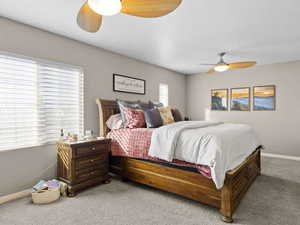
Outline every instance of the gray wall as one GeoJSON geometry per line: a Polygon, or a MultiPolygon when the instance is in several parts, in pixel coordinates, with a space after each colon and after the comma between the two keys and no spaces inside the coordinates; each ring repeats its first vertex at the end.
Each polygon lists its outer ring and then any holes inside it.
{"type": "MultiPolygon", "coordinates": [[[[186,79],[184,75],[180,74],[135,60],[75,41],[21,24],[16,23],[0,17],[0,27],[1,31],[0,40],[0,51],[5,51],[17,54],[65,63],[83,67],[85,73],[84,86],[84,109],[85,129],[91,129],[98,132],[98,110],[94,100],[99,97],[110,99],[116,98],[138,100],[158,100],[158,89],[160,81],[169,85],[169,104],[178,107],[184,114],[185,110],[186,79]],[[147,84],[146,95],[121,94],[112,91],[112,73],[117,73],[145,79],[147,84]]],[[[56,158],[54,146],[44,146],[35,148],[22,149],[0,152],[0,196],[4,194],[15,192],[29,187],[40,178],[49,178],[54,176],[55,172],[55,162],[56,158]]]]}
{"type": "Polygon", "coordinates": [[[293,156],[300,156],[300,140],[299,136],[300,112],[300,61],[294,62],[278,64],[258,66],[252,68],[228,71],[224,73],[205,74],[188,76],[187,81],[187,114],[197,120],[209,119],[213,120],[251,124],[257,132],[262,142],[266,147],[265,152],[293,156]],[[256,85],[269,85],[273,84],[277,86],[277,107],[276,111],[268,112],[218,112],[209,110],[211,101],[210,94],[211,89],[245,87],[252,87],[256,85]]]}

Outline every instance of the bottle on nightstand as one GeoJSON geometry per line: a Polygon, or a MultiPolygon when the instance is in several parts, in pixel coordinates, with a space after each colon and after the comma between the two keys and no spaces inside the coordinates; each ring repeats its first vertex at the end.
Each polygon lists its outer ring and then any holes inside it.
{"type": "Polygon", "coordinates": [[[60,141],[63,141],[64,139],[64,132],[62,128],[60,131],[60,141]]]}

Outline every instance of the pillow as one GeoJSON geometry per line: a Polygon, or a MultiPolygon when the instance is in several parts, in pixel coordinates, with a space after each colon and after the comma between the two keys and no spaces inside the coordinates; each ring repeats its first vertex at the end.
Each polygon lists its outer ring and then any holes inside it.
{"type": "Polygon", "coordinates": [[[106,123],[107,127],[111,130],[123,128],[123,122],[121,118],[121,114],[114,114],[116,115],[111,115],[109,119],[108,119],[106,123]]]}
{"type": "Polygon", "coordinates": [[[140,108],[139,103],[139,101],[125,101],[117,99],[118,100],[116,100],[119,107],[120,112],[124,127],[128,126],[127,125],[127,121],[123,110],[125,108],[137,109],[140,108]]]}
{"type": "Polygon", "coordinates": [[[175,121],[176,122],[183,121],[182,116],[180,112],[177,108],[172,108],[171,112],[172,112],[173,117],[175,121]]]}
{"type": "Polygon", "coordinates": [[[149,101],[149,106],[151,109],[154,108],[158,108],[163,107],[163,104],[159,102],[155,102],[149,101]]]}
{"type": "Polygon", "coordinates": [[[150,128],[155,128],[159,127],[163,125],[163,123],[160,113],[158,109],[150,109],[145,111],[144,110],[144,115],[147,127],[150,128]]]}
{"type": "Polygon", "coordinates": [[[142,110],[132,109],[124,107],[123,109],[124,115],[125,113],[126,120],[127,122],[126,127],[131,128],[142,128],[146,126],[145,120],[144,117],[144,112],[142,110]]]}
{"type": "Polygon", "coordinates": [[[171,111],[171,107],[162,107],[157,109],[159,110],[159,111],[164,125],[169,124],[175,122],[171,111]]]}
{"type": "Polygon", "coordinates": [[[139,103],[139,108],[145,111],[146,110],[151,109],[150,104],[148,103],[143,102],[139,101],[138,105],[139,103]]]}

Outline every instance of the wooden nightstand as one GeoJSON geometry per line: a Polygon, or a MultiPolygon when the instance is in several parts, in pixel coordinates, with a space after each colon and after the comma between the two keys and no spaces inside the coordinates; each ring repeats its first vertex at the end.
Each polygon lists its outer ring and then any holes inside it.
{"type": "Polygon", "coordinates": [[[108,174],[109,169],[108,166],[108,158],[110,150],[111,144],[110,139],[101,139],[103,140],[98,140],[79,142],[57,142],[57,175],[58,179],[68,184],[68,194],[70,197],[74,196],[81,190],[85,189],[90,186],[102,183],[109,183],[110,177],[108,174]]]}

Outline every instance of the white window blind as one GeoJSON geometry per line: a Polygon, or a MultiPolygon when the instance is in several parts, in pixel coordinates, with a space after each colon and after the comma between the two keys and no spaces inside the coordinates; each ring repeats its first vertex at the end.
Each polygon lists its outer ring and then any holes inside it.
{"type": "Polygon", "coordinates": [[[168,104],[168,85],[166,84],[162,84],[162,82],[159,86],[159,102],[161,102],[164,106],[168,106],[169,102],[168,104]]]}
{"type": "Polygon", "coordinates": [[[76,67],[51,63],[19,56],[14,56],[0,53],[0,150],[4,150],[35,146],[53,142],[59,139],[60,129],[64,129],[67,132],[79,134],[83,134],[83,74],[81,69],[76,67]]]}

